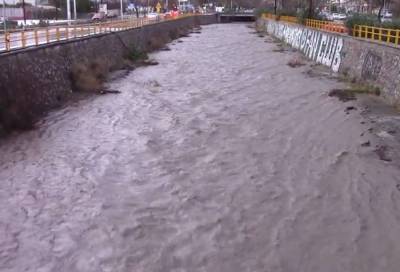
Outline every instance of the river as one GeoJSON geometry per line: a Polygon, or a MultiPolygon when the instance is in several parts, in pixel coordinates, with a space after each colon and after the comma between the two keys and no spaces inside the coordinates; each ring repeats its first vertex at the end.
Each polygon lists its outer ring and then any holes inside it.
{"type": "MultiPolygon", "coordinates": [[[[297,54],[292,52],[277,52],[275,43],[259,37],[245,24],[221,24],[202,27],[202,31],[170,44],[171,51],[162,51],[150,54],[160,65],[139,68],[120,78],[109,82],[109,87],[122,92],[82,100],[49,114],[35,129],[3,140],[0,147],[0,271],[69,272],[132,271],[219,272],[369,272],[374,271],[397,272],[400,266],[400,192],[396,189],[400,172],[396,163],[381,161],[371,148],[360,146],[360,135],[368,128],[357,111],[346,114],[345,109],[347,105],[327,95],[330,89],[344,87],[342,83],[328,77],[312,77],[305,72],[312,66],[292,68],[286,64],[297,54]]],[[[373,135],[365,135],[364,139],[374,140],[373,135]]]]}

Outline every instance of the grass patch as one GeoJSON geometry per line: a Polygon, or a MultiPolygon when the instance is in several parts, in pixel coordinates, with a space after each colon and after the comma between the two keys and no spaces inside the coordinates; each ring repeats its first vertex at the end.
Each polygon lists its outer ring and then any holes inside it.
{"type": "Polygon", "coordinates": [[[127,59],[128,59],[134,62],[139,61],[147,60],[148,58],[148,56],[146,52],[139,50],[136,48],[132,48],[128,54],[127,55],[127,59]]]}
{"type": "Polygon", "coordinates": [[[337,97],[340,101],[345,102],[353,100],[356,100],[356,95],[361,94],[375,95],[378,96],[380,95],[380,89],[377,87],[368,84],[352,83],[351,83],[348,89],[335,89],[331,90],[328,94],[328,96],[333,97],[337,97]]]}
{"type": "Polygon", "coordinates": [[[369,94],[373,95],[380,96],[381,92],[380,88],[379,87],[368,84],[362,83],[351,83],[350,86],[349,90],[354,93],[359,94],[369,94]]]}

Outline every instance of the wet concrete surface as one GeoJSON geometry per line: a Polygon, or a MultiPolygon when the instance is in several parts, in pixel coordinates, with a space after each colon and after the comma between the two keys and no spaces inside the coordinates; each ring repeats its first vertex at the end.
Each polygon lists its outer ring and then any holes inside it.
{"type": "MultiPolygon", "coordinates": [[[[310,63],[294,68],[287,65],[296,52],[277,52],[275,43],[255,35],[244,23],[204,26],[202,31],[169,46],[172,51],[162,51],[151,55],[160,65],[140,68],[109,83],[110,89],[119,90],[121,94],[100,96],[82,101],[50,114],[35,130],[3,140],[0,146],[0,271],[147,271],[239,271],[310,272],[380,271],[395,272],[400,268],[400,188],[398,160],[382,161],[374,150],[375,144],[387,140],[369,131],[373,117],[358,109],[347,114],[344,109],[360,101],[341,102],[327,95],[330,90],[345,85],[331,77],[310,75],[309,69],[314,69],[310,63]],[[371,141],[371,146],[361,146],[364,141],[371,141]]],[[[387,118],[385,113],[379,120],[387,118]]]]}

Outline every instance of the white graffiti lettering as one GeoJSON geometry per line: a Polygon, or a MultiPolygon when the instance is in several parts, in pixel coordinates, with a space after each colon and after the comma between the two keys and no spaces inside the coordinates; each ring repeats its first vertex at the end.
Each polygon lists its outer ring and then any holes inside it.
{"type": "Polygon", "coordinates": [[[335,72],[339,71],[341,60],[341,53],[343,46],[343,39],[339,36],[318,31],[287,24],[280,22],[268,21],[267,31],[274,36],[284,41],[293,47],[300,50],[305,55],[309,58],[317,62],[330,67],[335,72]]]}

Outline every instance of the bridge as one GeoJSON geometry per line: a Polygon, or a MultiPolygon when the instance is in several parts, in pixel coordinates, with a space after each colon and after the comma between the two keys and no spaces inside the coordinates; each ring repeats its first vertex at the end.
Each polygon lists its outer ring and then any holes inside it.
{"type": "Polygon", "coordinates": [[[219,13],[218,16],[218,22],[221,23],[240,22],[251,22],[256,20],[256,17],[254,13],[234,12],[226,12],[224,13],[219,13]]]}

